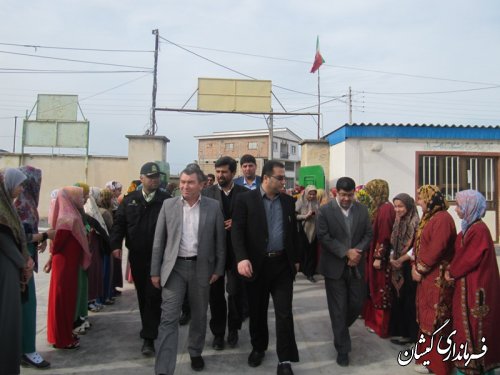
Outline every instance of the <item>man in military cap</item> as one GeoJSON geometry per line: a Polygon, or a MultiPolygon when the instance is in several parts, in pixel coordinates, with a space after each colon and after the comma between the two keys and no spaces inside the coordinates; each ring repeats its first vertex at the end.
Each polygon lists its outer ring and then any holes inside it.
{"type": "Polygon", "coordinates": [[[115,257],[121,258],[122,242],[125,237],[125,244],[129,251],[129,260],[137,294],[142,324],[140,336],[144,341],[141,351],[143,355],[150,356],[154,354],[154,340],[156,339],[161,315],[161,291],[154,287],[151,282],[150,275],[153,241],[157,219],[164,200],[171,197],[168,192],[160,190],[160,168],[155,162],[148,162],[142,166],[140,172],[141,190],[130,192],[125,196],[116,213],[110,236],[111,248],[115,257]]]}

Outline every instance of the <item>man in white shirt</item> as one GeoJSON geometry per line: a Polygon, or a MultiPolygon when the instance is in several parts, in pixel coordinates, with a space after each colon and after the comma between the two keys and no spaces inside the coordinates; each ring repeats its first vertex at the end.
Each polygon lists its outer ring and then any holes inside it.
{"type": "Polygon", "coordinates": [[[200,195],[203,188],[204,174],[196,164],[190,164],[180,173],[180,186],[181,196],[169,200],[168,204],[164,204],[159,215],[154,238],[151,268],[151,283],[162,291],[162,314],[156,342],[156,353],[155,374],[173,375],[176,364],[179,317],[184,296],[187,289],[191,313],[191,322],[189,330],[188,349],[191,359],[192,370],[201,371],[204,367],[204,361],[201,355],[205,341],[210,285],[223,275],[226,256],[226,237],[222,212],[218,201],[200,195]]]}

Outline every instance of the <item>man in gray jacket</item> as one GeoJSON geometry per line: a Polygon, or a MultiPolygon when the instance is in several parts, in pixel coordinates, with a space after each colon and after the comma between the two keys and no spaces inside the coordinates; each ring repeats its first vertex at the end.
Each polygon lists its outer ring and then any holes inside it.
{"type": "Polygon", "coordinates": [[[201,371],[204,367],[204,361],[201,355],[204,347],[210,286],[224,273],[226,255],[224,222],[219,202],[213,199],[201,196],[204,178],[203,173],[197,165],[191,163],[180,173],[180,184],[181,196],[165,201],[158,218],[155,234],[151,267],[151,280],[154,287],[162,289],[162,314],[156,342],[156,357],[155,370],[156,374],[173,375],[175,369],[178,343],[178,323],[185,291],[188,291],[192,319],[189,330],[188,349],[191,359],[191,367],[196,371],[201,371]]]}
{"type": "Polygon", "coordinates": [[[325,278],[325,286],[329,311],[334,338],[334,345],[338,353],[337,363],[344,367],[349,365],[348,353],[352,350],[349,329],[361,312],[365,296],[364,267],[365,260],[364,253],[368,250],[372,236],[372,228],[367,208],[355,200],[355,181],[348,177],[342,177],[336,183],[337,197],[320,208],[317,220],[317,235],[321,245],[321,261],[319,265],[319,271],[325,278]]]}

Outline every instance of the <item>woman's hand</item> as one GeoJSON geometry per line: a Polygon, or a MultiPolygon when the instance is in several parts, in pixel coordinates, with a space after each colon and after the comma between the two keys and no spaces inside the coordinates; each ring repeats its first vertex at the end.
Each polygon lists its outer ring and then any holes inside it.
{"type": "Polygon", "coordinates": [[[373,263],[373,267],[378,270],[382,269],[381,268],[381,260],[379,259],[375,259],[373,263]]]}
{"type": "Polygon", "coordinates": [[[421,282],[422,278],[422,276],[421,274],[417,272],[416,267],[414,264],[412,267],[412,279],[416,282],[421,282]]]}
{"type": "Polygon", "coordinates": [[[50,273],[52,266],[52,256],[51,254],[47,261],[44,267],[43,266],[43,271],[46,273],[50,273]]]}

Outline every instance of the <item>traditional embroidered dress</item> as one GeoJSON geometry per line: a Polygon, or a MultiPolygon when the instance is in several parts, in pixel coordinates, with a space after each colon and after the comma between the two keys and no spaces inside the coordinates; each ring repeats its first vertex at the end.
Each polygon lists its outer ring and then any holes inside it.
{"type": "Polygon", "coordinates": [[[454,362],[454,365],[466,374],[482,374],[500,366],[500,330],[497,325],[500,314],[500,276],[491,235],[485,223],[480,219],[484,214],[486,206],[485,198],[478,191],[469,190],[458,193],[456,197],[457,203],[464,214],[463,227],[457,238],[455,248],[455,256],[450,266],[450,276],[455,279],[455,288],[452,313],[453,319],[453,328],[457,331],[453,339],[458,350],[460,344],[467,344],[468,354],[478,354],[483,352],[483,345],[487,346],[487,353],[479,359],[473,360],[466,366],[464,360],[454,362]]]}
{"type": "MultiPolygon", "coordinates": [[[[451,215],[447,212],[448,204],[438,187],[430,185],[423,185],[418,192],[420,199],[426,202],[427,208],[423,215],[417,231],[415,246],[415,269],[422,276],[422,280],[417,284],[416,302],[417,312],[417,320],[420,330],[427,342],[436,329],[442,326],[446,320],[451,318],[451,307],[453,292],[453,282],[445,281],[445,271],[453,257],[456,234],[455,224],[451,215]]],[[[452,367],[450,361],[444,361],[435,349],[416,362],[430,361],[428,368],[438,375],[446,375],[450,373],[452,367]]],[[[441,333],[445,338],[451,330],[449,323],[441,333]]]]}
{"type": "Polygon", "coordinates": [[[374,330],[376,334],[383,338],[389,336],[389,325],[392,295],[391,286],[391,270],[389,260],[390,250],[391,246],[390,242],[395,216],[393,205],[388,201],[389,189],[387,182],[383,180],[377,179],[367,183],[364,190],[369,194],[372,207],[370,211],[372,214],[373,236],[367,258],[367,263],[365,269],[365,276],[369,289],[369,297],[365,303],[363,315],[365,319],[365,325],[374,330]],[[381,269],[375,269],[373,265],[376,259],[381,261],[381,269]]]}

